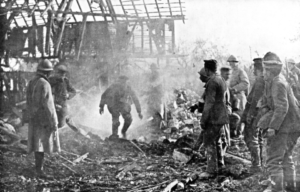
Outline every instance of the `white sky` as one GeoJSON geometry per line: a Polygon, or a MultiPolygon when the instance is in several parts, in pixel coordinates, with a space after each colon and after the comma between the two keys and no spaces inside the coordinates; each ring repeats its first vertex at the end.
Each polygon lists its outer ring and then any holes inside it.
{"type": "Polygon", "coordinates": [[[212,42],[220,46],[224,45],[229,52],[246,60],[250,60],[250,46],[252,50],[252,58],[258,56],[255,52],[257,49],[259,56],[263,56],[266,52],[271,51],[277,53],[283,61],[285,57],[291,57],[297,60],[295,61],[300,63],[300,40],[293,42],[291,40],[300,35],[300,0],[186,0],[186,15],[187,19],[184,24],[180,21],[176,22],[176,40],[192,41],[201,38],[212,42]]]}

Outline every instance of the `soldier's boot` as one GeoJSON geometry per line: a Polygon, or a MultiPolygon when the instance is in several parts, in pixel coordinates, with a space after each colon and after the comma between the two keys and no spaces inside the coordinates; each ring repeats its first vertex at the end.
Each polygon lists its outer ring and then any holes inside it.
{"type": "Polygon", "coordinates": [[[35,159],[36,171],[36,175],[38,178],[45,179],[52,179],[54,178],[48,175],[43,172],[44,157],[44,153],[42,152],[35,152],[35,159]]]}
{"type": "Polygon", "coordinates": [[[128,114],[127,114],[123,116],[124,120],[124,124],[122,129],[121,132],[124,139],[127,139],[127,135],[126,133],[132,122],[132,117],[130,113],[128,114]]]}
{"type": "Polygon", "coordinates": [[[295,181],[295,174],[288,174],[290,175],[284,174],[284,180],[285,188],[286,192],[296,192],[295,181]]]}
{"type": "Polygon", "coordinates": [[[261,161],[260,155],[260,151],[253,149],[250,150],[252,161],[252,166],[250,168],[250,173],[253,174],[261,173],[262,172],[261,161]]]}
{"type": "Polygon", "coordinates": [[[119,138],[118,133],[118,128],[120,124],[120,122],[118,121],[113,121],[112,128],[112,135],[108,138],[113,139],[118,139],[119,138]]]}

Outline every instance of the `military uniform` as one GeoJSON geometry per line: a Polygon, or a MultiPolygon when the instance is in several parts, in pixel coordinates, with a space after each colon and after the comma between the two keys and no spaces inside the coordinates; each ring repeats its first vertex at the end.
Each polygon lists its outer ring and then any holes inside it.
{"type": "Polygon", "coordinates": [[[227,110],[225,94],[227,88],[226,83],[220,75],[216,74],[209,78],[209,80],[206,85],[205,94],[205,102],[201,120],[201,125],[204,125],[205,128],[204,133],[204,144],[207,149],[207,172],[212,174],[216,174],[218,170],[224,166],[224,162],[223,158],[225,151],[218,151],[217,146],[223,148],[225,133],[226,133],[225,129],[225,125],[229,123],[228,111],[227,110]]]}
{"type": "Polygon", "coordinates": [[[135,93],[129,85],[125,85],[120,82],[117,82],[113,84],[102,94],[100,103],[99,108],[100,106],[100,110],[104,108],[105,104],[107,107],[112,116],[112,135],[114,136],[118,136],[118,128],[120,124],[119,118],[120,114],[121,114],[124,119],[124,124],[121,132],[124,135],[128,129],[132,122],[131,109],[131,104],[134,103],[136,107],[137,112],[141,115],[141,107],[138,99],[135,93]]]}
{"type": "Polygon", "coordinates": [[[44,152],[48,153],[55,152],[60,152],[60,146],[58,133],[57,126],[58,123],[52,94],[50,85],[48,81],[48,77],[50,73],[53,69],[52,64],[49,60],[42,60],[39,64],[37,68],[37,74],[28,84],[26,96],[27,104],[27,108],[29,121],[28,132],[28,143],[27,145],[29,153],[34,152],[35,156],[36,176],[46,179],[50,177],[43,173],[44,156],[44,152]]]}
{"type": "Polygon", "coordinates": [[[245,108],[246,102],[247,102],[246,95],[245,93],[248,91],[249,81],[247,73],[242,69],[237,67],[232,69],[232,75],[230,81],[230,88],[236,90],[236,96],[239,100],[240,102],[239,108],[242,112],[245,108]]]}
{"type": "Polygon", "coordinates": [[[252,159],[252,167],[261,167],[261,158],[262,142],[261,131],[257,126],[257,122],[256,118],[258,114],[258,110],[257,106],[258,102],[262,97],[264,92],[265,84],[265,80],[264,82],[263,76],[257,76],[256,79],[251,91],[248,97],[247,98],[247,102],[246,107],[243,113],[241,123],[245,123],[244,138],[247,146],[250,152],[252,159]]]}
{"type": "Polygon", "coordinates": [[[35,78],[30,81],[27,88],[27,109],[29,116],[28,144],[28,152],[45,152],[49,153],[60,150],[58,139],[54,141],[54,134],[58,134],[51,129],[57,125],[58,123],[52,95],[51,88],[47,78],[41,74],[37,74],[35,78]]]}
{"type": "Polygon", "coordinates": [[[76,91],[70,83],[68,78],[62,78],[57,76],[53,76],[49,78],[49,81],[51,85],[52,91],[54,98],[55,105],[58,119],[58,127],[60,128],[64,126],[65,125],[66,117],[68,113],[67,99],[68,100],[72,98],[76,95],[76,91]]]}
{"type": "MultiPolygon", "coordinates": [[[[275,184],[272,188],[272,191],[283,191],[283,179],[287,191],[294,191],[295,173],[295,168],[292,156],[292,153],[295,145],[300,134],[300,130],[298,126],[300,122],[300,113],[297,101],[290,86],[284,77],[279,74],[270,81],[269,80],[270,86],[268,88],[269,93],[266,98],[267,103],[269,110],[266,114],[265,122],[270,130],[275,130],[275,135],[269,136],[267,142],[267,169],[270,175],[271,179],[275,184]]],[[[282,65],[278,57],[275,54],[268,52],[264,59],[265,70],[272,68],[281,67],[282,65]],[[276,60],[274,61],[274,56],[276,60]]]]}
{"type": "Polygon", "coordinates": [[[238,130],[238,126],[240,122],[241,118],[241,114],[242,112],[239,107],[240,103],[239,100],[234,93],[230,90],[229,89],[230,101],[231,109],[231,113],[229,115],[230,125],[229,123],[230,129],[230,136],[233,137],[237,135],[238,130]]]}

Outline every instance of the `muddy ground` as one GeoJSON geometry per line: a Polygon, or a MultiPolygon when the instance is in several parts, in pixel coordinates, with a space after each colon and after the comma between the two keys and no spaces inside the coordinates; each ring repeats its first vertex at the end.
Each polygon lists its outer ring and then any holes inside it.
{"type": "MultiPolygon", "coordinates": [[[[197,176],[205,170],[206,160],[203,153],[194,151],[189,147],[193,144],[195,136],[186,136],[175,143],[168,140],[155,140],[148,143],[121,139],[114,141],[103,139],[95,135],[91,135],[91,139],[85,138],[69,129],[60,134],[62,150],[61,154],[46,155],[45,168],[45,172],[54,177],[54,180],[43,180],[35,178],[34,165],[34,158],[32,154],[30,155],[7,151],[1,151],[0,180],[0,187],[1,191],[47,192],[66,191],[74,192],[85,191],[145,191],[149,192],[162,191],[203,191],[211,192],[218,191],[255,192],[261,191],[266,187],[263,181],[267,178],[262,174],[250,175],[247,170],[249,166],[233,159],[225,158],[227,167],[224,173],[213,179],[201,179],[197,176]],[[175,160],[174,154],[174,150],[187,159],[175,160]],[[76,163],[73,161],[84,155],[86,158],[76,163]]],[[[241,143],[239,152],[229,148],[230,151],[238,156],[249,160],[249,154],[246,148],[241,143]]]]}

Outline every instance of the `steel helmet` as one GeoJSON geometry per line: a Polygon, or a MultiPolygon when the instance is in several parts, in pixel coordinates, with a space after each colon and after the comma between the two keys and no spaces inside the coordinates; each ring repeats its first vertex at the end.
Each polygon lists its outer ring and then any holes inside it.
{"type": "Polygon", "coordinates": [[[267,52],[263,59],[264,68],[266,69],[269,68],[280,68],[282,67],[282,63],[280,59],[276,54],[272,52],[268,52],[268,54],[267,52]]]}
{"type": "Polygon", "coordinates": [[[227,62],[238,62],[238,61],[235,56],[232,55],[231,54],[227,60],[227,62]]]}
{"type": "Polygon", "coordinates": [[[287,62],[292,64],[296,64],[294,60],[295,59],[288,59],[287,62]]]}
{"type": "Polygon", "coordinates": [[[55,69],[58,71],[63,72],[67,72],[68,70],[67,71],[67,66],[62,64],[58,64],[60,65],[55,66],[55,69]]]}
{"type": "Polygon", "coordinates": [[[40,63],[38,65],[37,70],[40,71],[51,71],[53,70],[53,66],[51,62],[47,59],[40,61],[40,63]]]}

